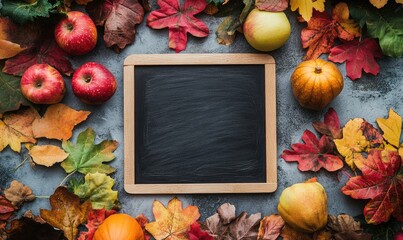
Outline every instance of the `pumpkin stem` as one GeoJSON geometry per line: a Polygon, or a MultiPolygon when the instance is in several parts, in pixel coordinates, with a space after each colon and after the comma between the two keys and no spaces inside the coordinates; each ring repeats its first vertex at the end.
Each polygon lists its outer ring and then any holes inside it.
{"type": "Polygon", "coordinates": [[[322,68],[320,66],[316,66],[315,69],[314,73],[315,72],[317,74],[323,73],[322,72],[322,68]]]}

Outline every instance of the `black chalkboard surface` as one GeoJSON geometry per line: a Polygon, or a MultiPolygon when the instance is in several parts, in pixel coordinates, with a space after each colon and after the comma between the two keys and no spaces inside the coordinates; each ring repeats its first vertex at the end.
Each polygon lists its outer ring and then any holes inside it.
{"type": "Polygon", "coordinates": [[[223,192],[270,192],[276,189],[275,95],[274,62],[270,56],[254,54],[197,54],[189,55],[180,55],[133,55],[126,59],[125,68],[125,190],[131,193],[208,193],[223,192]]]}

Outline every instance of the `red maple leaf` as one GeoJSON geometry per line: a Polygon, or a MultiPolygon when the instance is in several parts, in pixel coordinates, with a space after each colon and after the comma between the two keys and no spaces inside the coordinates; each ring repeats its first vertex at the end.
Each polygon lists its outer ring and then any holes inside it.
{"type": "Polygon", "coordinates": [[[88,230],[87,232],[81,232],[80,236],[79,236],[78,240],[92,240],[95,233],[99,226],[103,223],[105,219],[111,215],[116,213],[116,211],[114,210],[108,210],[102,209],[96,210],[92,209],[89,213],[88,215],[87,224],[85,225],[88,230]]]}
{"type": "Polygon", "coordinates": [[[367,222],[370,223],[377,224],[388,221],[391,215],[395,216],[399,221],[403,221],[403,171],[402,160],[396,151],[392,151],[386,152],[386,154],[379,150],[371,150],[367,159],[359,162],[355,165],[362,171],[362,176],[351,177],[341,191],[345,194],[357,199],[371,199],[364,208],[364,215],[367,222]]]}
{"type": "Polygon", "coordinates": [[[349,14],[347,4],[343,3],[338,3],[333,9],[332,14],[332,18],[325,12],[314,11],[312,17],[308,23],[307,21],[307,27],[301,30],[301,37],[303,48],[308,48],[308,50],[305,59],[316,59],[323,53],[328,53],[333,45],[336,38],[347,41],[351,41],[356,37],[360,36],[359,26],[352,20],[348,18],[349,14]]]}
{"type": "Polygon", "coordinates": [[[0,195],[0,223],[3,221],[7,221],[13,214],[15,210],[15,208],[11,203],[11,202],[7,200],[7,199],[0,195]]]}
{"type": "Polygon", "coordinates": [[[136,220],[140,225],[143,231],[144,235],[144,240],[149,240],[151,239],[151,235],[146,231],[145,226],[148,222],[149,224],[149,219],[143,214],[141,214],[135,217],[136,220]]]}
{"type": "Polygon", "coordinates": [[[203,11],[207,5],[206,0],[185,0],[181,8],[179,5],[179,0],[158,0],[158,4],[161,8],[150,13],[147,19],[147,25],[154,29],[160,29],[168,27],[169,31],[169,47],[173,49],[177,52],[179,52],[186,49],[187,37],[187,32],[197,37],[206,37],[209,33],[208,27],[200,20],[193,16],[203,11]]]}
{"type": "Polygon", "coordinates": [[[190,226],[190,230],[188,231],[189,239],[190,240],[214,240],[214,239],[208,232],[204,231],[202,231],[198,222],[197,221],[191,225],[190,226]]]}
{"type": "Polygon", "coordinates": [[[53,66],[62,73],[69,75],[74,72],[71,63],[68,58],[66,53],[58,46],[54,39],[53,34],[47,33],[39,34],[39,36],[37,40],[25,50],[14,57],[7,60],[3,69],[3,72],[14,75],[18,76],[22,76],[26,69],[33,65],[37,63],[46,63],[53,66]]]}
{"type": "Polygon", "coordinates": [[[378,74],[380,69],[379,65],[375,62],[375,57],[378,58],[382,57],[382,52],[379,45],[375,39],[368,38],[361,41],[357,39],[332,48],[329,55],[328,59],[331,61],[341,63],[346,61],[346,69],[347,75],[351,80],[355,80],[362,77],[362,71],[376,75],[378,74]]]}
{"type": "Polygon", "coordinates": [[[328,136],[332,139],[338,139],[342,137],[342,131],[337,113],[333,108],[329,108],[325,115],[324,116],[324,122],[315,122],[312,124],[315,129],[320,133],[324,135],[328,136]]]}
{"type": "Polygon", "coordinates": [[[297,168],[301,171],[319,171],[322,167],[329,171],[335,171],[341,169],[343,166],[343,161],[337,156],[332,154],[334,149],[332,144],[328,137],[324,135],[318,140],[314,133],[306,129],[301,138],[304,143],[296,143],[291,145],[292,150],[284,150],[280,156],[287,162],[297,161],[299,163],[297,168]]]}

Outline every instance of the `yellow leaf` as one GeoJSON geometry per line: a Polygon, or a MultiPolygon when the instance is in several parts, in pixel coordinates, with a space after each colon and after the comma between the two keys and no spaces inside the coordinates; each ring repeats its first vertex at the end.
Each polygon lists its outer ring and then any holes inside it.
{"type": "Polygon", "coordinates": [[[318,10],[316,11],[322,12],[326,9],[325,8],[324,4],[325,0],[290,0],[291,10],[294,11],[298,9],[300,14],[304,20],[308,22],[311,18],[312,17],[313,9],[318,10]]]}
{"type": "Polygon", "coordinates": [[[188,240],[188,236],[187,232],[192,224],[197,221],[200,216],[197,206],[188,206],[184,209],[182,209],[182,202],[176,198],[172,198],[168,203],[167,209],[160,201],[154,201],[153,206],[153,211],[155,219],[155,222],[152,222],[145,225],[146,230],[153,235],[156,240],[188,240]]]}
{"type": "Polygon", "coordinates": [[[5,147],[9,146],[13,151],[20,152],[21,148],[21,143],[35,143],[36,141],[33,135],[32,126],[32,122],[39,117],[38,113],[31,108],[27,108],[29,109],[20,110],[16,112],[5,113],[0,120],[0,151],[2,151],[5,147]]]}
{"type": "MultiPolygon", "coordinates": [[[[337,20],[345,31],[349,34],[354,36],[355,37],[360,37],[361,35],[361,29],[358,23],[356,23],[353,19],[349,19],[350,14],[349,11],[348,5],[344,2],[338,2],[340,3],[336,4],[332,11],[332,15],[333,19],[337,20]]],[[[346,33],[339,33],[343,35],[346,33]]]]}
{"type": "Polygon", "coordinates": [[[48,167],[52,166],[56,163],[61,162],[67,158],[69,154],[65,152],[60,148],[56,146],[50,145],[43,145],[39,146],[38,145],[34,146],[30,149],[29,154],[32,158],[32,159],[36,164],[41,165],[48,167]]]}
{"type": "Polygon", "coordinates": [[[383,7],[387,4],[388,0],[369,0],[372,5],[379,9],[383,7]]]}
{"type": "Polygon", "coordinates": [[[383,132],[383,136],[386,141],[387,141],[397,149],[399,145],[402,126],[402,119],[393,109],[389,109],[389,117],[387,118],[377,118],[376,120],[380,128],[383,132]]]}
{"type": "Polygon", "coordinates": [[[36,138],[40,137],[44,137],[50,139],[68,140],[72,135],[73,128],[78,124],[86,120],[90,112],[88,111],[77,111],[63,104],[55,104],[48,107],[43,117],[34,121],[32,125],[34,135],[36,138]]]}
{"type": "Polygon", "coordinates": [[[369,141],[365,137],[361,129],[361,124],[365,121],[361,118],[356,118],[347,122],[347,123],[343,129],[343,139],[335,139],[334,141],[339,152],[345,159],[346,162],[354,171],[355,167],[355,161],[361,159],[361,152],[365,151],[369,145],[369,141]]]}

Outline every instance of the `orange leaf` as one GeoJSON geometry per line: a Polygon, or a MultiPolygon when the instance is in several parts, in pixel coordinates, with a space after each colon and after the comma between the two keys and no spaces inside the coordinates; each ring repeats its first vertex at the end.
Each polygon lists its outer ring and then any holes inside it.
{"type": "Polygon", "coordinates": [[[197,221],[200,216],[199,209],[195,206],[188,206],[184,209],[182,209],[182,202],[176,198],[172,198],[168,203],[167,209],[160,201],[154,201],[153,206],[153,213],[155,218],[155,222],[152,222],[145,225],[146,230],[151,233],[156,240],[187,240],[188,238],[187,232],[190,228],[190,225],[197,221]]]}
{"type": "Polygon", "coordinates": [[[21,45],[12,41],[12,36],[10,36],[14,31],[16,27],[14,23],[8,18],[2,17],[0,17],[0,59],[10,58],[16,55],[25,49],[25,48],[21,47],[21,45]]]}
{"type": "Polygon", "coordinates": [[[0,151],[2,151],[5,147],[9,146],[13,151],[20,152],[21,148],[21,143],[27,143],[25,142],[35,143],[36,141],[33,135],[32,122],[39,117],[38,113],[34,110],[30,108],[22,110],[15,112],[9,113],[5,113],[0,119],[0,151]]]}
{"type": "Polygon", "coordinates": [[[60,148],[56,146],[50,145],[43,145],[39,146],[34,146],[29,150],[29,154],[32,158],[33,162],[34,162],[39,165],[43,165],[44,166],[49,167],[55,164],[56,163],[61,162],[67,158],[69,154],[64,151],[60,148]]]}
{"type": "Polygon", "coordinates": [[[44,137],[50,139],[68,140],[72,135],[73,128],[78,124],[86,120],[90,112],[88,111],[77,111],[63,104],[56,104],[48,107],[46,112],[43,117],[34,121],[32,125],[34,135],[36,138],[40,137],[44,137]]]}
{"type": "Polygon", "coordinates": [[[281,216],[277,214],[272,214],[274,215],[264,217],[261,221],[260,224],[258,235],[258,240],[274,240],[278,238],[285,223],[281,216]]]}

